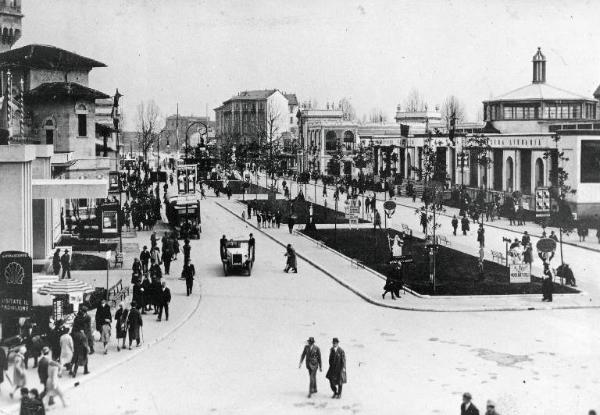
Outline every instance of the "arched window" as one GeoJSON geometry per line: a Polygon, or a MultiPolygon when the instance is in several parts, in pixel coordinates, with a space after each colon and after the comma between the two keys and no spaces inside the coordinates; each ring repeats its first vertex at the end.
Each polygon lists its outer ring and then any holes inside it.
{"type": "Polygon", "coordinates": [[[75,113],[76,112],[78,120],[78,136],[81,137],[87,137],[87,116],[88,112],[87,107],[83,104],[77,104],[75,113]]]}
{"type": "Polygon", "coordinates": [[[350,131],[345,131],[344,134],[344,143],[354,143],[354,134],[350,131]]]}
{"type": "Polygon", "coordinates": [[[335,132],[336,131],[329,131],[326,133],[325,142],[325,149],[328,151],[333,151],[337,150],[337,136],[335,132]]]}
{"type": "Polygon", "coordinates": [[[544,170],[544,166],[543,162],[541,158],[536,159],[535,168],[535,186],[538,187],[543,187],[545,182],[544,177],[545,179],[544,170]]]}

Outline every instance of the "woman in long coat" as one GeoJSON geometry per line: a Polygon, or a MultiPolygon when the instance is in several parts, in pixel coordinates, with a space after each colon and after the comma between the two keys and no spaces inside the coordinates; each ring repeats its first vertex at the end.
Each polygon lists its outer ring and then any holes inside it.
{"type": "Polygon", "coordinates": [[[136,346],[139,346],[140,342],[140,330],[143,324],[143,321],[140,313],[137,309],[137,304],[133,301],[131,304],[131,309],[130,309],[127,321],[128,323],[129,345],[129,349],[131,350],[131,345],[134,339],[136,342],[136,346]]]}
{"type": "Polygon", "coordinates": [[[122,348],[125,348],[125,344],[127,331],[127,324],[128,310],[123,307],[123,303],[121,302],[118,309],[115,314],[116,330],[117,346],[117,350],[120,351],[119,340],[122,339],[122,348]]]}
{"type": "Polygon", "coordinates": [[[53,269],[53,271],[55,275],[59,275],[60,271],[61,264],[60,257],[60,249],[57,249],[54,254],[53,257],[52,263],[53,269]]]}
{"type": "Polygon", "coordinates": [[[13,390],[10,394],[11,399],[13,396],[15,391],[21,388],[26,386],[27,381],[26,377],[25,356],[27,351],[25,346],[21,346],[14,358],[13,379],[13,390]]]}
{"type": "Polygon", "coordinates": [[[70,371],[71,362],[73,357],[74,349],[73,338],[69,333],[68,329],[64,329],[59,341],[60,343],[60,363],[64,366],[70,371]]]}

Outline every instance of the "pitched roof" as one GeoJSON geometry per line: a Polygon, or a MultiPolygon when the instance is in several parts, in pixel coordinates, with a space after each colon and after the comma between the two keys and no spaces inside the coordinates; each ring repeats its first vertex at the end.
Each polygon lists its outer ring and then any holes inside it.
{"type": "Polygon", "coordinates": [[[596,97],[600,96],[600,85],[599,85],[593,94],[594,97],[596,97]]]}
{"type": "Polygon", "coordinates": [[[268,89],[266,90],[255,90],[243,91],[227,100],[225,103],[230,101],[249,100],[260,100],[265,99],[272,95],[272,94],[278,90],[274,89],[268,89]]]}
{"type": "Polygon", "coordinates": [[[532,83],[499,96],[483,102],[504,101],[522,101],[559,100],[592,100],[592,99],[563,89],[552,86],[546,83],[532,83]]]}
{"type": "Polygon", "coordinates": [[[57,47],[46,45],[33,44],[19,48],[10,50],[0,54],[0,67],[21,66],[26,66],[35,68],[46,69],[82,68],[107,67],[104,63],[88,58],[66,50],[57,47]]]}
{"type": "Polygon", "coordinates": [[[296,106],[298,105],[298,101],[296,95],[297,94],[284,94],[284,95],[288,101],[288,105],[292,105],[296,106]]]}
{"type": "Polygon", "coordinates": [[[109,95],[105,94],[104,93],[76,83],[54,82],[49,83],[44,83],[25,93],[25,98],[31,99],[44,98],[48,98],[54,100],[67,97],[82,98],[93,100],[103,98],[109,98],[109,95]]]}

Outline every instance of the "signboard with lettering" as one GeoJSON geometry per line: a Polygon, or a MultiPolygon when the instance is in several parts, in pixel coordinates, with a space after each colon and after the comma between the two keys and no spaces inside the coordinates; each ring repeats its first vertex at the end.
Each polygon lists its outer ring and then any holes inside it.
{"type": "Polygon", "coordinates": [[[530,266],[527,264],[510,264],[510,283],[531,283],[530,266]]]}
{"type": "Polygon", "coordinates": [[[22,315],[26,315],[30,313],[32,305],[32,259],[27,253],[18,251],[5,251],[0,254],[0,314],[22,315]]]}

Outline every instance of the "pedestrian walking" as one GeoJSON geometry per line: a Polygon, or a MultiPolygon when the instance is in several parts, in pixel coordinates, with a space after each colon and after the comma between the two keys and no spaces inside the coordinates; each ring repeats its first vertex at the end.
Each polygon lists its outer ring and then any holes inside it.
{"type": "Polygon", "coordinates": [[[456,216],[457,215],[453,215],[452,221],[451,222],[453,230],[453,235],[456,236],[457,234],[458,222],[459,222],[456,216]]]}
{"type": "Polygon", "coordinates": [[[73,333],[83,330],[88,340],[89,354],[94,354],[94,342],[91,323],[91,318],[87,312],[88,311],[87,306],[82,306],[79,311],[74,320],[73,327],[73,333]]]}
{"type": "Polygon", "coordinates": [[[110,307],[107,303],[106,298],[102,298],[100,306],[96,310],[95,320],[96,330],[101,333],[102,327],[106,320],[112,321],[112,316],[110,307]]]}
{"type": "Polygon", "coordinates": [[[83,329],[81,329],[74,332],[73,336],[74,348],[74,353],[72,363],[72,367],[70,373],[73,378],[75,378],[80,364],[84,369],[84,375],[89,374],[88,365],[88,355],[90,351],[86,335],[83,329]]]}
{"type": "Polygon", "coordinates": [[[117,310],[115,313],[116,331],[117,347],[117,351],[120,351],[121,347],[124,349],[126,348],[125,341],[126,341],[127,327],[128,310],[124,308],[123,302],[120,302],[117,310]],[[122,346],[119,346],[119,342],[122,338],[122,346]]]}
{"type": "MultiPolygon", "coordinates": [[[[100,341],[102,342],[103,346],[103,350],[105,355],[108,354],[108,346],[110,342],[111,334],[111,329],[112,317],[108,318],[105,318],[105,319],[101,327],[100,334],[100,341]]],[[[110,314],[110,310],[109,308],[109,312],[110,314]]]]}
{"type": "Polygon", "coordinates": [[[185,263],[182,272],[182,278],[184,278],[186,283],[186,290],[187,296],[191,295],[192,293],[193,285],[195,274],[195,268],[193,264],[191,264],[189,258],[188,258],[185,263]]]}
{"type": "Polygon", "coordinates": [[[140,254],[140,261],[142,265],[142,271],[145,275],[149,270],[150,254],[147,249],[147,246],[143,246],[143,250],[140,254]]]}
{"type": "Polygon", "coordinates": [[[465,236],[466,236],[470,226],[469,221],[469,220],[465,214],[461,219],[461,229],[464,237],[465,236]]]}
{"type": "Polygon", "coordinates": [[[310,398],[312,394],[317,393],[317,386],[316,375],[317,369],[322,372],[322,366],[321,355],[319,347],[315,345],[315,341],[313,337],[309,337],[308,341],[303,350],[298,367],[301,368],[302,364],[305,359],[306,363],[306,367],[308,371],[309,375],[309,389],[308,398],[310,398]]]}
{"type": "Polygon", "coordinates": [[[288,229],[290,234],[292,234],[295,223],[295,220],[293,215],[291,215],[288,220],[288,229]]]}
{"type": "Polygon", "coordinates": [[[74,347],[73,338],[70,334],[68,329],[64,328],[61,336],[59,341],[60,343],[60,361],[61,365],[65,367],[69,372],[71,368],[71,363],[73,358],[74,352],[74,347]]]}
{"type": "Polygon", "coordinates": [[[44,389],[41,394],[42,400],[46,393],[46,383],[48,379],[48,370],[50,359],[51,359],[49,347],[45,346],[42,350],[42,356],[38,363],[38,368],[37,368],[39,380],[41,385],[43,385],[44,389]]]}
{"type": "Polygon", "coordinates": [[[64,254],[61,257],[62,274],[61,279],[64,279],[66,274],[69,279],[71,278],[70,268],[70,265],[71,257],[70,257],[68,249],[66,249],[64,254]]]}
{"type": "Polygon", "coordinates": [[[159,304],[158,321],[161,321],[162,317],[163,309],[165,313],[165,320],[168,321],[169,317],[169,304],[171,300],[171,294],[170,290],[166,285],[166,281],[163,281],[159,295],[159,299],[160,303],[159,304]]]}
{"type": "Polygon", "coordinates": [[[60,252],[60,248],[57,248],[53,256],[52,264],[54,275],[59,275],[60,271],[61,263],[60,252]]]}
{"type": "Polygon", "coordinates": [[[185,239],[184,242],[183,248],[182,248],[184,256],[184,264],[190,261],[191,250],[190,241],[189,239],[185,239]]]}
{"type": "Polygon", "coordinates": [[[64,396],[58,379],[62,373],[62,368],[60,363],[56,360],[50,360],[48,367],[48,377],[46,381],[45,388],[46,394],[49,398],[48,406],[54,405],[54,397],[59,397],[62,403],[63,407],[66,407],[64,396]]]}
{"type": "Polygon", "coordinates": [[[256,243],[252,233],[249,234],[248,247],[248,258],[253,261],[255,260],[255,249],[256,243]]]}
{"type": "Polygon", "coordinates": [[[347,382],[346,367],[346,359],[344,350],[340,347],[338,338],[333,338],[329,358],[329,368],[326,374],[326,378],[329,379],[330,385],[333,392],[332,399],[340,399],[341,397],[343,384],[347,382]]]}
{"type": "Polygon", "coordinates": [[[420,224],[422,228],[422,233],[426,234],[427,232],[427,227],[428,221],[427,214],[426,212],[422,212],[420,216],[420,224]]]}
{"type": "Polygon", "coordinates": [[[391,294],[392,300],[396,300],[395,295],[399,297],[399,288],[397,285],[396,279],[395,281],[392,276],[387,276],[386,281],[384,287],[384,291],[381,298],[385,299],[385,295],[389,293],[391,294]]]}
{"type": "Polygon", "coordinates": [[[375,208],[373,208],[374,216],[374,223],[373,221],[374,227],[373,226],[374,231],[378,226],[380,230],[382,229],[381,224],[381,217],[379,211],[375,208]]]}
{"type": "Polygon", "coordinates": [[[544,263],[544,269],[543,273],[545,277],[542,283],[542,291],[543,297],[542,301],[547,302],[553,302],[553,275],[552,271],[547,263],[544,263]]]}
{"type": "Polygon", "coordinates": [[[482,248],[486,247],[485,246],[485,230],[483,226],[483,224],[479,224],[479,227],[477,233],[477,242],[479,243],[479,247],[482,248]]]}
{"type": "Polygon", "coordinates": [[[170,270],[170,266],[172,259],[173,254],[170,250],[168,246],[166,246],[163,250],[162,257],[162,261],[164,264],[165,275],[169,275],[170,270]]]}
{"type": "Polygon", "coordinates": [[[127,316],[127,329],[129,337],[129,350],[131,350],[131,347],[134,340],[136,341],[136,347],[139,347],[140,343],[140,330],[143,325],[143,321],[140,313],[137,309],[137,305],[135,301],[132,301],[130,309],[127,316]]]}
{"type": "Polygon", "coordinates": [[[286,252],[284,256],[288,257],[287,258],[286,263],[286,267],[284,268],[284,272],[288,273],[289,270],[292,269],[294,273],[297,273],[297,264],[296,253],[294,249],[291,244],[288,244],[286,248],[286,252]]]}
{"type": "Polygon", "coordinates": [[[479,411],[476,406],[472,403],[472,397],[470,393],[466,391],[463,395],[462,399],[463,401],[461,405],[461,415],[479,415],[479,411]]]}

